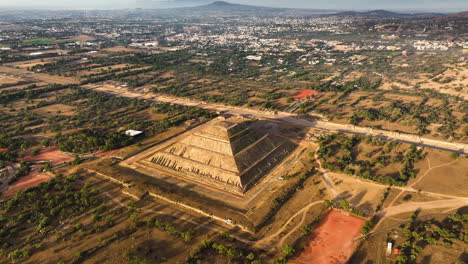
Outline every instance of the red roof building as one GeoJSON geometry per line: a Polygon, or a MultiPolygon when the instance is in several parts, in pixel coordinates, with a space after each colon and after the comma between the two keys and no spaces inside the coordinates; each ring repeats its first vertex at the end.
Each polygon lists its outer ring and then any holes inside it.
{"type": "Polygon", "coordinates": [[[6,148],[0,148],[0,152],[8,151],[10,149],[6,148]]]}
{"type": "Polygon", "coordinates": [[[298,100],[312,100],[321,96],[323,94],[314,90],[308,89],[307,90],[303,90],[303,91],[291,97],[298,100]]]}

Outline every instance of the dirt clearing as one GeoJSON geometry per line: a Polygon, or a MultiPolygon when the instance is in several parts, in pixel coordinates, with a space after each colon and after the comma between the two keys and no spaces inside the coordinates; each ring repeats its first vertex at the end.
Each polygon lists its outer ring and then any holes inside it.
{"type": "Polygon", "coordinates": [[[358,241],[353,240],[360,235],[360,231],[365,220],[361,218],[346,215],[337,210],[331,210],[321,221],[317,227],[312,233],[302,251],[297,258],[288,263],[305,264],[332,264],[346,263],[353,253],[358,241]]]}

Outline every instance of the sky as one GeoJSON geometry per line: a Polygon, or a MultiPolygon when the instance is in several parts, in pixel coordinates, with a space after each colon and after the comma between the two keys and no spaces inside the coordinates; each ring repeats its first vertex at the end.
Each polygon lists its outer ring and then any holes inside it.
{"type": "MultiPolygon", "coordinates": [[[[228,2],[255,5],[281,7],[320,9],[351,10],[368,10],[377,9],[400,10],[411,10],[447,12],[455,12],[468,11],[468,0],[227,0],[228,2]]],[[[18,0],[14,1],[6,0],[0,0],[0,8],[43,9],[112,9],[133,8],[138,7],[137,1],[154,1],[153,6],[163,8],[168,6],[168,2],[179,4],[192,5],[203,4],[212,0],[38,0],[18,0]]]]}

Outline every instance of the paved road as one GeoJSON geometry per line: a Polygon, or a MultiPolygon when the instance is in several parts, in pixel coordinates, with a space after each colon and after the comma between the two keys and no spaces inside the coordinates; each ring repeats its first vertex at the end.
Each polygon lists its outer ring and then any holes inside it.
{"type": "Polygon", "coordinates": [[[220,104],[203,102],[186,98],[181,98],[158,94],[151,93],[145,94],[141,94],[107,86],[91,85],[86,85],[82,87],[103,92],[117,96],[150,100],[157,102],[166,102],[176,104],[191,106],[195,106],[214,111],[223,112],[235,115],[239,115],[250,116],[258,118],[279,120],[302,126],[317,128],[326,130],[356,134],[365,136],[369,135],[387,140],[395,140],[400,142],[413,144],[447,151],[458,152],[468,154],[468,144],[460,143],[455,143],[420,137],[415,135],[356,126],[323,121],[320,121],[320,116],[314,116],[310,115],[302,116],[295,114],[284,112],[263,111],[249,108],[224,105],[220,104]]]}
{"type": "MultiPolygon", "coordinates": [[[[299,116],[295,114],[284,112],[263,111],[242,107],[238,107],[212,103],[208,103],[191,99],[174,97],[166,95],[150,93],[144,94],[101,85],[91,84],[82,86],[83,88],[95,90],[118,96],[151,100],[158,102],[169,102],[175,104],[200,107],[206,109],[228,113],[236,115],[242,115],[268,119],[277,119],[299,125],[333,131],[343,132],[364,135],[369,135],[383,139],[394,140],[406,143],[416,144],[422,146],[461,153],[468,154],[468,144],[449,142],[420,137],[416,135],[380,130],[364,127],[320,121],[320,116],[299,116]]],[[[0,66],[0,71],[7,74],[19,76],[25,79],[39,80],[49,83],[57,82],[66,83],[77,83],[76,78],[52,76],[46,74],[34,73],[24,70],[0,66]]]]}

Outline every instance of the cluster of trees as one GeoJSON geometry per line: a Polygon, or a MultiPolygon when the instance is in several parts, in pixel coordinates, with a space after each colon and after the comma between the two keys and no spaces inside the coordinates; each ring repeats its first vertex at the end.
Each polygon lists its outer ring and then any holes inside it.
{"type": "Polygon", "coordinates": [[[74,87],[78,87],[75,85],[71,84],[67,85],[53,84],[45,88],[42,88],[32,89],[36,87],[35,86],[28,89],[19,90],[19,91],[15,90],[14,92],[4,91],[3,90],[0,94],[0,104],[4,104],[5,105],[10,102],[13,101],[21,99],[25,99],[30,100],[37,98],[43,94],[46,93],[74,87]]]}
{"type": "Polygon", "coordinates": [[[214,117],[214,113],[208,111],[200,108],[186,106],[174,105],[168,103],[152,104],[143,100],[117,97],[95,92],[88,91],[84,89],[77,89],[72,93],[57,97],[57,102],[71,105],[76,107],[80,110],[76,115],[69,117],[60,117],[59,122],[51,126],[54,131],[58,131],[79,127],[99,127],[109,131],[125,126],[130,129],[143,130],[148,135],[153,135],[162,132],[171,127],[179,125],[188,120],[201,117],[210,118],[214,117]],[[167,117],[160,120],[153,120],[149,121],[143,118],[132,117],[132,115],[148,108],[152,108],[155,113],[167,114],[167,117]],[[76,102],[87,98],[87,101],[76,102]]]}
{"type": "Polygon", "coordinates": [[[447,126],[451,127],[451,129],[457,129],[459,125],[455,117],[452,116],[449,108],[443,107],[436,107],[425,105],[426,101],[424,99],[420,104],[407,103],[397,100],[391,100],[388,105],[380,108],[374,108],[372,107],[368,108],[358,107],[349,118],[350,123],[357,125],[363,120],[371,121],[384,120],[394,123],[396,122],[405,125],[414,126],[418,134],[422,135],[428,133],[427,127],[431,122],[431,120],[442,120],[447,123],[442,129],[447,126]]]}
{"type": "Polygon", "coordinates": [[[8,150],[1,151],[0,154],[0,160],[7,161],[15,161],[18,156],[18,151],[26,149],[29,145],[23,138],[17,137],[12,137],[6,134],[0,133],[0,149],[6,149],[8,150]]]}
{"type": "Polygon", "coordinates": [[[424,158],[424,151],[422,148],[418,149],[415,145],[410,145],[410,149],[404,157],[403,162],[403,167],[399,172],[400,177],[399,177],[401,181],[405,181],[416,176],[414,169],[414,163],[424,158]]]}
{"type": "Polygon", "coordinates": [[[167,232],[172,235],[179,238],[184,240],[186,242],[190,242],[193,238],[194,232],[193,228],[186,231],[181,231],[169,223],[161,221],[161,220],[154,218],[152,218],[147,220],[144,224],[148,227],[152,228],[155,227],[162,231],[167,232]]]}
{"type": "Polygon", "coordinates": [[[386,184],[400,186],[404,185],[409,178],[415,177],[414,163],[424,158],[424,149],[419,149],[412,144],[404,156],[402,152],[395,151],[395,148],[400,144],[395,142],[386,142],[380,139],[373,138],[369,136],[365,138],[355,135],[350,137],[343,134],[331,134],[329,135],[321,136],[318,141],[320,147],[317,153],[322,162],[324,168],[342,172],[386,184]],[[397,178],[394,174],[378,175],[378,168],[383,168],[392,163],[398,163],[402,163],[403,167],[399,172],[397,178]],[[384,146],[364,155],[371,160],[357,159],[359,153],[358,144],[362,142],[374,146],[384,146]],[[396,154],[390,156],[391,152],[396,154]]]}
{"type": "MultiPolygon", "coordinates": [[[[4,114],[0,112],[1,127],[6,126],[5,134],[0,134],[0,148],[9,148],[9,151],[0,152],[0,160],[11,161],[15,159],[18,150],[23,150],[28,147],[27,143],[16,136],[32,131],[23,129],[27,126],[45,123],[49,125],[38,129],[44,132],[51,130],[57,132],[55,139],[61,150],[74,153],[86,153],[93,152],[99,149],[104,150],[109,150],[126,146],[135,142],[132,138],[125,135],[121,132],[116,132],[118,128],[123,127],[145,131],[148,136],[163,132],[171,127],[180,125],[186,121],[196,118],[212,118],[215,114],[206,110],[194,107],[173,105],[164,103],[153,105],[149,102],[143,100],[118,97],[88,90],[72,85],[54,85],[46,88],[15,92],[6,97],[1,98],[6,102],[19,99],[24,96],[29,100],[42,97],[46,93],[67,88],[71,89],[71,92],[56,96],[55,100],[48,104],[60,103],[72,106],[77,109],[77,114],[70,116],[39,116],[28,110],[19,110],[16,115],[4,114]],[[131,117],[136,113],[152,107],[155,113],[162,113],[168,116],[161,120],[153,120],[149,121],[144,118],[131,117]],[[65,135],[60,134],[61,130],[83,128],[87,129],[65,135]]],[[[44,106],[39,103],[36,107],[44,106]]]]}
{"type": "Polygon", "coordinates": [[[272,263],[274,264],[286,264],[288,263],[288,259],[292,257],[296,251],[294,247],[292,245],[286,244],[281,248],[281,252],[283,255],[284,256],[277,259],[272,263]]]}
{"type": "Polygon", "coordinates": [[[105,75],[101,75],[94,77],[88,77],[84,80],[80,82],[80,84],[84,84],[95,83],[104,81],[111,80],[118,82],[126,82],[132,86],[135,87],[142,86],[148,82],[148,80],[141,80],[141,78],[138,82],[132,80],[132,81],[137,83],[131,84],[127,78],[126,80],[127,77],[139,75],[140,74],[149,72],[155,70],[152,68],[148,68],[146,69],[135,70],[131,71],[129,70],[119,73],[112,73],[105,75]]]}
{"type": "Polygon", "coordinates": [[[255,252],[247,252],[227,246],[220,242],[216,242],[209,240],[203,240],[200,245],[192,249],[188,258],[186,261],[187,264],[192,264],[201,263],[206,256],[208,252],[214,252],[219,255],[226,257],[228,259],[227,263],[252,264],[258,264],[263,263],[262,261],[257,259],[255,252]]]}
{"type": "Polygon", "coordinates": [[[124,147],[129,145],[134,142],[134,138],[127,135],[123,132],[108,132],[104,130],[100,129],[86,129],[78,131],[63,135],[56,136],[57,145],[61,151],[80,154],[91,153],[100,150],[107,151],[124,147]]]}
{"type": "Polygon", "coordinates": [[[91,188],[90,184],[83,185],[78,182],[76,175],[71,175],[67,177],[57,177],[47,182],[44,182],[35,187],[19,192],[13,197],[1,203],[0,208],[2,212],[0,216],[0,245],[2,253],[12,259],[20,257],[24,258],[34,254],[34,250],[27,250],[27,254],[23,254],[24,238],[21,232],[27,226],[34,226],[28,233],[30,240],[46,232],[54,230],[50,226],[66,219],[71,219],[77,215],[84,213],[100,205],[101,201],[96,197],[99,192],[95,189],[91,188]]]}
{"type": "MultiPolygon", "coordinates": [[[[135,68],[139,68],[141,66],[137,65],[135,65],[129,66],[131,65],[127,65],[124,67],[117,67],[113,69],[112,68],[110,65],[107,69],[104,69],[102,68],[99,72],[87,74],[88,75],[82,75],[79,77],[84,78],[94,77],[96,76],[109,74],[118,72],[123,71],[127,71],[135,68]]],[[[103,64],[99,64],[101,65],[90,66],[86,69],[91,69],[101,67],[105,67],[107,65],[103,64]]]]}
{"type": "Polygon", "coordinates": [[[27,127],[40,125],[45,121],[37,115],[30,111],[26,109],[22,109],[17,111],[15,108],[10,111],[14,110],[16,114],[8,114],[0,110],[0,130],[2,134],[7,134],[10,136],[14,137],[32,132],[32,129],[27,127]]]}
{"type": "Polygon", "coordinates": [[[61,59],[51,62],[42,64],[38,64],[31,67],[27,70],[36,71],[34,72],[39,71],[45,73],[53,74],[57,74],[61,75],[63,72],[79,65],[79,60],[78,62],[76,58],[68,58],[66,59],[61,59]]]}
{"type": "Polygon", "coordinates": [[[355,215],[360,217],[364,217],[366,216],[364,212],[355,207],[351,207],[350,202],[346,199],[341,199],[339,203],[335,203],[329,200],[324,200],[323,204],[324,208],[328,209],[331,208],[335,208],[340,209],[346,212],[349,212],[355,215]]]}
{"type": "Polygon", "coordinates": [[[468,222],[468,215],[454,214],[444,221],[440,222],[433,220],[422,221],[417,219],[417,214],[413,213],[410,218],[406,228],[401,231],[406,240],[402,243],[400,252],[396,259],[397,264],[415,263],[417,256],[423,251],[426,246],[433,244],[439,244],[445,247],[451,248],[457,239],[463,243],[468,243],[468,234],[466,230],[468,222]]]}

